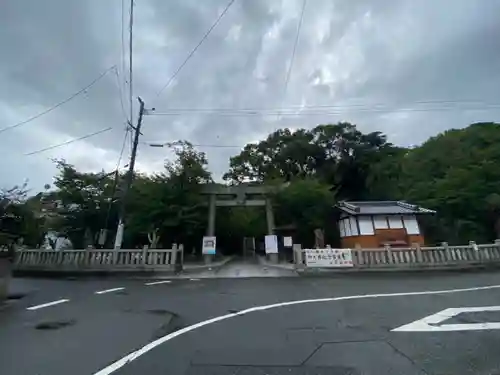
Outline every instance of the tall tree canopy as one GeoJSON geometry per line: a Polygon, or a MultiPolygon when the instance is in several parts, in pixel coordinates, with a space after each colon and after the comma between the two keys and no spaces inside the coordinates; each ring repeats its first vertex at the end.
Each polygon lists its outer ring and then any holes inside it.
{"type": "Polygon", "coordinates": [[[182,243],[189,248],[194,242],[198,243],[204,234],[207,219],[205,199],[200,195],[202,185],[213,181],[207,169],[208,162],[204,153],[196,151],[190,143],[185,142],[175,149],[176,158],[174,162],[166,162],[164,172],[150,176],[138,176],[133,186],[127,209],[128,235],[126,239],[130,243],[135,243],[141,238],[143,243],[149,231],[157,229],[160,236],[160,243],[167,246],[173,242],[182,243]]]}
{"type": "Polygon", "coordinates": [[[408,150],[398,151],[390,157],[386,157],[373,169],[369,181],[377,181],[378,186],[375,191],[380,192],[384,186],[392,197],[404,199],[438,210],[438,221],[432,223],[433,227],[442,229],[435,234],[439,240],[465,243],[471,239],[482,242],[500,238],[500,146],[500,124],[492,123],[476,123],[464,129],[450,130],[431,138],[419,147],[408,150]]]}
{"type": "Polygon", "coordinates": [[[269,135],[267,139],[256,144],[248,144],[240,154],[230,159],[230,171],[224,175],[224,179],[233,183],[238,183],[246,180],[265,182],[276,179],[281,179],[287,181],[312,177],[317,179],[336,188],[338,197],[362,199],[365,191],[365,180],[370,161],[380,150],[393,147],[386,140],[385,136],[379,132],[364,134],[356,129],[355,125],[348,123],[339,123],[334,125],[320,125],[310,130],[300,129],[293,132],[289,129],[281,129],[269,135]]]}
{"type": "Polygon", "coordinates": [[[26,181],[22,186],[18,186],[8,189],[0,189],[0,248],[4,246],[10,246],[14,242],[21,238],[30,246],[36,246],[39,242],[42,235],[41,230],[42,222],[33,209],[30,201],[27,197],[28,193],[26,181]]]}

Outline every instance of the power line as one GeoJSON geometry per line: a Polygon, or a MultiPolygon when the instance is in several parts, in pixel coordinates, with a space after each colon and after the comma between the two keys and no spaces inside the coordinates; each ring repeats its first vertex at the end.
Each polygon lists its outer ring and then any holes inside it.
{"type": "Polygon", "coordinates": [[[101,134],[108,131],[112,129],[112,127],[107,127],[109,128],[102,129],[96,132],[91,133],[81,137],[73,139],[72,140],[57,144],[52,146],[28,153],[24,154],[26,156],[34,155],[40,153],[60,147],[79,141],[101,134]]]}
{"type": "Polygon", "coordinates": [[[125,109],[123,98],[123,94],[121,86],[121,82],[118,70],[119,69],[115,68],[115,73],[117,80],[118,91],[120,102],[122,113],[128,123],[129,121],[128,116],[125,109]]]}
{"type": "Polygon", "coordinates": [[[109,201],[105,220],[103,228],[101,232],[104,237],[102,245],[106,242],[107,233],[109,221],[111,214],[112,207],[115,202],[115,197],[118,185],[119,179],[119,170],[129,133],[131,130],[130,126],[127,124],[126,130],[121,149],[116,166],[115,171],[110,174],[114,174],[114,179],[112,187],[111,194],[109,201]]]}
{"type": "MultiPolygon", "coordinates": [[[[307,0],[303,0],[303,2],[299,21],[296,35],[293,46],[292,53],[287,73],[285,80],[283,96],[282,101],[282,107],[286,99],[286,96],[293,66],[296,53],[296,51],[301,30],[307,0]]],[[[278,117],[279,119],[279,115],[278,113],[278,117]]]]}
{"type": "Polygon", "coordinates": [[[162,113],[160,112],[148,113],[152,116],[173,116],[196,115],[202,115],[226,117],[241,117],[264,116],[286,116],[290,117],[301,116],[315,116],[342,115],[348,113],[361,113],[365,112],[369,113],[412,112],[428,112],[451,111],[483,111],[487,110],[500,109],[500,105],[495,104],[486,105],[471,107],[464,107],[454,106],[442,107],[414,108],[402,107],[398,108],[368,107],[364,108],[340,110],[342,108],[337,108],[337,110],[305,110],[300,111],[296,109],[287,111],[283,110],[267,110],[225,111],[189,112],[180,111],[176,112],[172,111],[162,113]]]}
{"type": "Polygon", "coordinates": [[[184,60],[167,82],[158,92],[156,96],[157,97],[170,85],[182,69],[195,53],[198,49],[208,37],[218,24],[236,0],[230,0],[228,4],[227,4],[225,8],[217,18],[198,43],[191,51],[184,60]]]}
{"type": "MultiPolygon", "coordinates": [[[[373,108],[388,107],[388,103],[360,103],[356,104],[332,105],[294,105],[287,107],[253,107],[231,108],[172,108],[166,109],[164,113],[168,113],[169,111],[178,112],[224,112],[257,111],[262,112],[280,110],[280,109],[287,110],[322,109],[341,109],[363,107],[373,108]]],[[[402,103],[396,107],[395,104],[391,104],[394,108],[399,108],[406,104],[420,105],[423,104],[469,104],[489,106],[495,106],[499,104],[477,99],[462,99],[460,100],[427,100],[415,101],[411,103],[402,103]]],[[[147,114],[153,115],[154,111],[147,114]]],[[[159,113],[163,113],[160,110],[159,113]]]]}
{"type": "MultiPolygon", "coordinates": [[[[178,142],[166,142],[162,143],[148,142],[140,142],[151,147],[157,148],[172,147],[180,146],[181,144],[178,142]]],[[[193,147],[197,147],[218,148],[243,148],[243,146],[232,145],[210,144],[192,144],[193,147]]]]}
{"type": "Polygon", "coordinates": [[[130,117],[129,121],[131,122],[133,118],[133,18],[134,0],[130,0],[130,9],[129,32],[129,97],[130,113],[130,117]]]}
{"type": "Polygon", "coordinates": [[[60,102],[46,110],[43,111],[25,120],[1,129],[0,128],[0,133],[19,127],[39,118],[44,115],[49,113],[80,95],[95,84],[117,66],[113,65],[102,73],[95,79],[89,84],[72,95],[66,99],[60,102]]]}
{"type": "Polygon", "coordinates": [[[116,170],[118,170],[120,166],[123,156],[125,148],[127,141],[128,136],[131,129],[130,130],[130,126],[127,125],[127,127],[125,133],[125,134],[119,155],[118,162],[117,160],[116,170]]]}
{"type": "MultiPolygon", "coordinates": [[[[125,0],[121,0],[121,70],[122,74],[125,74],[126,65],[125,56],[125,44],[124,27],[125,7],[125,3],[124,5],[125,0]]],[[[126,78],[124,81],[125,81],[126,84],[126,78]]]]}

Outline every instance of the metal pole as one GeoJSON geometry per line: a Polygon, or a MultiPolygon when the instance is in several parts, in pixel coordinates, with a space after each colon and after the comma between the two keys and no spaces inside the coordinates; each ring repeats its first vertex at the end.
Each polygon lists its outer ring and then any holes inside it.
{"type": "Polygon", "coordinates": [[[144,112],[144,104],[143,100],[139,96],[138,100],[140,104],[138,122],[136,127],[134,128],[135,132],[130,163],[129,164],[129,169],[126,176],[126,182],[121,204],[120,217],[117,229],[115,240],[114,249],[120,249],[123,241],[124,225],[126,198],[131,186],[133,181],[134,171],[135,164],[139,139],[140,134],[141,134],[140,130],[142,125],[142,120],[144,112]]]}

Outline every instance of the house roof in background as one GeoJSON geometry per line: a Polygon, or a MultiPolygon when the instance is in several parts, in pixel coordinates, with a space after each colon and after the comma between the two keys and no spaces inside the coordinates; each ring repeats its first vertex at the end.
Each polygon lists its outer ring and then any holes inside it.
{"type": "Polygon", "coordinates": [[[394,215],[417,214],[435,214],[436,211],[428,209],[402,201],[340,201],[336,206],[336,208],[350,215],[376,215],[381,214],[394,215]]]}

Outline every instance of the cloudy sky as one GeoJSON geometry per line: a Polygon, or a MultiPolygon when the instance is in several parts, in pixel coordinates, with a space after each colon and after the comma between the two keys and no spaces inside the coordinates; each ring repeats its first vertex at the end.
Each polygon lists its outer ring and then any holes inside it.
{"type": "MultiPolygon", "coordinates": [[[[236,147],[199,147],[208,154],[211,171],[218,177],[227,170],[229,157],[239,152],[238,146],[260,139],[279,127],[311,128],[320,123],[353,122],[364,132],[382,130],[393,143],[404,145],[417,144],[445,129],[463,127],[473,122],[499,120],[500,66],[500,0],[308,0],[287,89],[285,83],[304,0],[236,0],[211,34],[166,89],[158,93],[228,4],[228,0],[136,0],[134,27],[134,95],[144,98],[147,108],[155,107],[157,115],[144,117],[142,141],[159,143],[183,139],[202,145],[224,145],[236,147]],[[233,111],[206,113],[198,109],[233,109],[233,111]],[[249,114],[234,109],[257,109],[249,114]]],[[[128,106],[126,74],[127,66],[122,57],[122,0],[2,0],[0,19],[0,129],[13,125],[52,107],[87,85],[112,66],[117,66],[84,93],[53,111],[22,126],[0,133],[0,187],[9,187],[29,178],[31,188],[38,189],[51,181],[56,171],[50,158],[62,158],[84,170],[114,170],[121,149],[128,106]],[[29,156],[25,155],[108,127],[114,129],[89,139],[29,156]],[[124,101],[124,111],[120,101],[120,90],[124,101]]],[[[138,156],[138,169],[147,172],[159,170],[171,153],[168,148],[153,148],[141,143],[138,156]]],[[[128,0],[124,0],[125,45],[127,40],[128,0]]],[[[134,118],[137,114],[137,102],[134,98],[134,118]]]]}

